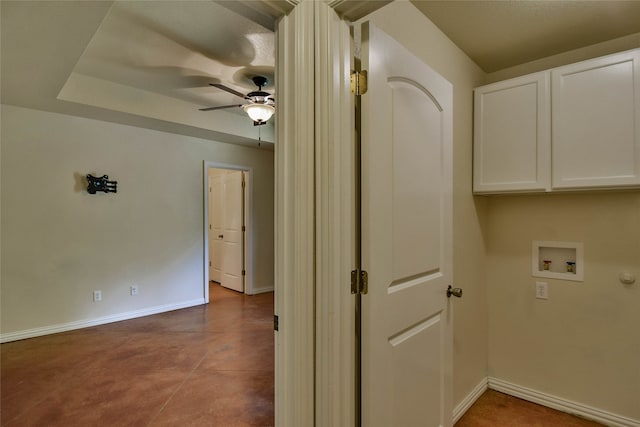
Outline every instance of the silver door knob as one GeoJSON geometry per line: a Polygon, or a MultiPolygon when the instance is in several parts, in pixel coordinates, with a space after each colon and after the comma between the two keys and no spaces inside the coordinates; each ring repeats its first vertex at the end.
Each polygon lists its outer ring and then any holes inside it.
{"type": "Polygon", "coordinates": [[[463,296],[462,295],[463,292],[461,288],[452,288],[451,284],[450,286],[449,284],[447,291],[447,296],[449,299],[452,295],[459,298],[463,296]]]}

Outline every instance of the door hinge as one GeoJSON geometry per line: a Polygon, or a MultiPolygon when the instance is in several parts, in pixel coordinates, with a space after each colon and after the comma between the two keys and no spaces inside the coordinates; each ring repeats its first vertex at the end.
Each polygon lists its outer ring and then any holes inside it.
{"type": "Polygon", "coordinates": [[[276,315],[274,315],[274,330],[277,331],[279,330],[279,317],[276,315]]]}
{"type": "Polygon", "coordinates": [[[357,269],[351,271],[351,294],[361,294],[363,295],[368,293],[368,273],[363,270],[357,269]]]}
{"type": "Polygon", "coordinates": [[[212,265],[211,261],[209,261],[209,267],[213,266],[212,265]]]}
{"type": "Polygon", "coordinates": [[[243,224],[242,229],[243,232],[247,230],[246,229],[244,225],[243,224]]]}
{"type": "Polygon", "coordinates": [[[212,228],[212,226],[210,223],[209,225],[209,230],[213,229],[212,228]]]}
{"type": "Polygon", "coordinates": [[[246,275],[246,271],[244,270],[242,270],[242,276],[245,276],[246,275]]]}
{"type": "Polygon", "coordinates": [[[367,73],[366,69],[361,71],[352,71],[350,77],[350,82],[351,92],[357,96],[364,95],[367,91],[367,73]]]}
{"type": "Polygon", "coordinates": [[[242,183],[242,187],[244,190],[245,186],[245,182],[243,179],[242,183]]]}

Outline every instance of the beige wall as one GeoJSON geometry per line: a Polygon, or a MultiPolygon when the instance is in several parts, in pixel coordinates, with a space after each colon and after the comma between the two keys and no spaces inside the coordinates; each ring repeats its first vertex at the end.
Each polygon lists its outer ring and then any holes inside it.
{"type": "Polygon", "coordinates": [[[488,241],[487,281],[489,289],[489,376],[617,414],[640,420],[640,368],[638,364],[640,357],[640,283],[630,286],[621,284],[617,277],[624,271],[632,272],[640,282],[640,191],[624,193],[605,192],[590,194],[535,195],[494,197],[490,201],[487,232],[488,241]],[[531,246],[533,240],[584,242],[584,282],[535,278],[531,276],[531,246]],[[549,300],[535,299],[535,281],[548,282],[549,300]]]}
{"type": "Polygon", "coordinates": [[[199,303],[203,297],[203,160],[253,167],[254,179],[253,195],[255,226],[255,288],[273,288],[273,152],[111,123],[3,105],[2,110],[1,207],[2,303],[2,334],[106,318],[118,315],[199,303]],[[105,174],[118,182],[118,194],[88,195],[82,178],[86,173],[105,174]],[[103,290],[103,302],[91,302],[94,289],[103,290]],[[130,296],[128,287],[133,284],[139,285],[139,296],[130,296]]]}
{"type": "Polygon", "coordinates": [[[483,220],[486,200],[480,198],[475,201],[471,194],[472,152],[472,91],[474,87],[482,84],[485,74],[434,25],[409,2],[396,1],[367,17],[377,26],[397,40],[453,84],[454,90],[454,114],[453,118],[454,156],[454,277],[455,285],[464,289],[464,298],[453,301],[454,315],[454,405],[458,404],[487,376],[487,309],[485,277],[485,252],[481,224],[483,220]]]}
{"type": "MultiPolygon", "coordinates": [[[[602,192],[537,196],[505,196],[488,198],[489,208],[486,232],[488,245],[487,280],[489,296],[489,376],[634,419],[640,421],[640,369],[637,362],[640,358],[640,282],[640,191],[622,193],[602,192]],[[531,240],[575,241],[584,243],[584,282],[573,282],[551,279],[536,279],[531,276],[531,240]],[[549,283],[549,300],[535,300],[534,287],[536,280],[549,283]],[[634,286],[624,286],[617,280],[621,271],[632,271],[638,279],[634,286]]],[[[488,76],[488,81],[510,78],[640,46],[640,33],[627,37],[576,50],[494,73],[488,76]]]]}
{"type": "Polygon", "coordinates": [[[640,47],[640,33],[633,34],[592,45],[585,48],[581,48],[544,58],[534,61],[494,72],[487,75],[486,83],[494,82],[549,69],[593,58],[640,47]]]}

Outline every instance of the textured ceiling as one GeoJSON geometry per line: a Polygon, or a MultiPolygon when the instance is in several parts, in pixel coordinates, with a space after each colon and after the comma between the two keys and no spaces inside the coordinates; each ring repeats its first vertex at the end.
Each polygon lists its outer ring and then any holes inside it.
{"type": "MultiPolygon", "coordinates": [[[[274,19],[294,6],[294,0],[236,1],[16,1],[0,0],[2,102],[15,105],[130,124],[212,139],[251,143],[260,135],[240,109],[200,112],[197,108],[238,103],[239,99],[208,84],[220,82],[245,93],[255,88],[247,77],[257,74],[274,76],[274,19]]],[[[479,65],[489,72],[630,34],[640,34],[640,1],[542,1],[524,0],[502,1],[411,1],[479,65]]],[[[351,21],[389,2],[332,0],[332,4],[351,21]]],[[[262,136],[273,138],[273,126],[263,126],[262,136]]],[[[275,92],[276,88],[269,85],[268,91],[275,92]]]]}
{"type": "Polygon", "coordinates": [[[640,1],[550,0],[545,1],[523,0],[501,1],[430,1],[412,0],[413,4],[436,25],[487,73],[579,48],[631,34],[640,33],[640,1]]]}
{"type": "MultiPolygon", "coordinates": [[[[4,1],[0,3],[2,14],[2,101],[10,104],[99,118],[163,129],[173,129],[177,132],[235,143],[274,142],[273,122],[257,128],[240,108],[203,112],[198,108],[243,103],[242,99],[209,85],[220,82],[244,94],[256,89],[249,77],[265,74],[273,83],[275,60],[275,35],[272,31],[214,1],[118,1],[114,2],[82,1],[4,1]]],[[[275,88],[271,82],[265,89],[274,93],[275,88]]]]}
{"type": "MultiPolygon", "coordinates": [[[[262,75],[270,79],[266,90],[273,90],[275,51],[275,33],[214,2],[188,2],[166,1],[160,2],[115,2],[73,70],[75,74],[135,88],[170,98],[194,104],[193,113],[204,115],[219,115],[220,112],[198,113],[196,106],[218,106],[244,103],[242,99],[214,87],[209,83],[222,83],[242,93],[246,93],[257,89],[250,79],[255,75],[262,75]]],[[[227,110],[247,117],[239,107],[227,110]]],[[[73,101],[73,94],[66,92],[65,98],[73,101]]]]}

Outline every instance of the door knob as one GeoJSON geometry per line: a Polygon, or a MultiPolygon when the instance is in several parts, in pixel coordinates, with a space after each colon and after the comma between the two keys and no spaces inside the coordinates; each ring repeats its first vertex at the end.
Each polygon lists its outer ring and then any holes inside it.
{"type": "Polygon", "coordinates": [[[462,295],[463,292],[461,288],[452,288],[451,284],[450,286],[449,284],[447,291],[447,296],[449,299],[452,295],[459,298],[463,296],[462,295]]]}
{"type": "Polygon", "coordinates": [[[218,235],[218,238],[222,239],[223,237],[222,233],[221,235],[218,235]]]}

